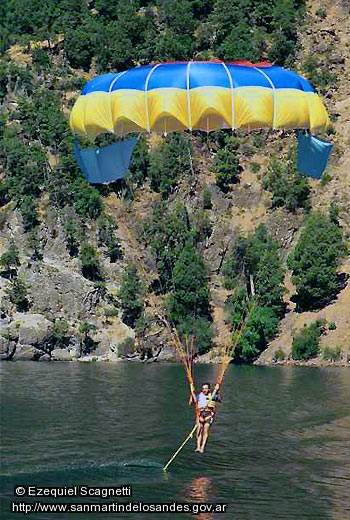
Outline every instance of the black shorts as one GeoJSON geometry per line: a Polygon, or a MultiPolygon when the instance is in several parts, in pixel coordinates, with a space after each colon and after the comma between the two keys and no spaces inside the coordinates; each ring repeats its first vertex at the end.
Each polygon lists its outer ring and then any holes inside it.
{"type": "Polygon", "coordinates": [[[211,424],[213,420],[214,416],[214,411],[213,411],[209,409],[204,409],[200,411],[199,416],[200,419],[202,419],[204,420],[200,422],[210,423],[211,424]]]}

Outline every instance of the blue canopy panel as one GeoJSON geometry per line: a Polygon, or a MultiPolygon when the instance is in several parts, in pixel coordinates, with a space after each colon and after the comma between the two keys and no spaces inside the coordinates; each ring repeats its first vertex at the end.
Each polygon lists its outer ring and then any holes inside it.
{"type": "Polygon", "coordinates": [[[108,183],[123,178],[128,170],[132,154],[137,142],[137,138],[130,138],[130,139],[118,141],[104,148],[89,148],[83,150],[79,148],[77,140],[75,140],[74,147],[75,154],[80,167],[85,176],[90,183],[99,184],[108,183]]]}
{"type": "Polygon", "coordinates": [[[327,142],[309,134],[298,133],[298,142],[297,165],[300,172],[315,179],[320,179],[324,171],[327,166],[330,154],[333,147],[332,143],[327,142]]]}

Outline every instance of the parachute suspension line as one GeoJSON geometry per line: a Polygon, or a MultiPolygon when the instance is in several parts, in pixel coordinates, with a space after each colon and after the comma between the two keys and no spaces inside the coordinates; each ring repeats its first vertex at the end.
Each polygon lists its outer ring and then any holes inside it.
{"type": "MultiPolygon", "coordinates": [[[[114,87],[114,86],[119,79],[121,77],[128,72],[126,69],[125,71],[121,72],[118,74],[117,75],[111,83],[109,87],[109,93],[111,93],[114,87]]],[[[112,98],[110,95],[109,97],[111,113],[111,114],[113,113],[112,106],[112,98]]],[[[114,121],[113,122],[113,127],[114,125],[113,132],[114,134],[115,130],[114,121]]],[[[121,133],[123,134],[123,125],[121,133]]],[[[123,137],[122,134],[121,137],[123,137]]]]}
{"type": "Polygon", "coordinates": [[[270,85],[272,89],[273,95],[273,116],[272,129],[275,130],[276,128],[277,109],[276,98],[276,89],[274,84],[270,78],[264,71],[257,67],[254,69],[256,70],[261,74],[263,75],[270,85]]]}
{"type": "Polygon", "coordinates": [[[221,366],[217,380],[217,385],[221,386],[226,371],[234,353],[236,347],[240,341],[246,328],[248,322],[256,305],[257,302],[255,298],[252,304],[249,309],[245,317],[241,320],[241,325],[232,332],[232,336],[235,335],[231,342],[229,342],[224,348],[224,352],[222,358],[222,362],[221,366]]]}
{"type": "Polygon", "coordinates": [[[232,77],[227,66],[224,62],[221,62],[221,63],[227,74],[229,80],[231,93],[231,126],[233,132],[235,129],[235,100],[234,102],[235,91],[232,77]]]}
{"type": "Polygon", "coordinates": [[[150,127],[150,117],[149,112],[148,93],[148,87],[149,81],[151,76],[154,71],[161,64],[156,64],[149,72],[146,78],[144,90],[145,103],[146,119],[146,124],[147,128],[146,129],[149,134],[151,130],[150,127]]]}
{"type": "Polygon", "coordinates": [[[188,146],[188,150],[190,166],[191,173],[194,178],[195,176],[195,175],[193,163],[193,159],[191,154],[191,150],[190,146],[188,146]]]}
{"type": "MultiPolygon", "coordinates": [[[[254,282],[253,275],[249,274],[249,278],[245,273],[246,282],[249,283],[251,299],[251,305],[248,295],[248,309],[245,316],[243,310],[240,326],[235,329],[232,333],[233,339],[224,348],[224,353],[222,357],[223,360],[216,384],[221,385],[226,371],[234,353],[236,347],[239,343],[242,338],[243,334],[245,330],[249,320],[254,310],[259,302],[259,298],[256,292],[256,282],[259,281],[259,272],[254,282]]],[[[261,259],[261,260],[265,262],[268,251],[268,248],[266,250],[261,259]]],[[[245,266],[244,269],[245,272],[245,266]]]]}
{"type": "Polygon", "coordinates": [[[112,92],[113,88],[115,84],[119,79],[122,76],[127,72],[128,72],[128,70],[124,70],[126,71],[121,72],[114,78],[109,87],[109,93],[112,92]]]}
{"type": "Polygon", "coordinates": [[[186,79],[187,99],[188,119],[188,127],[190,131],[191,133],[192,131],[192,124],[191,109],[191,105],[190,86],[190,70],[191,62],[188,62],[187,66],[186,75],[186,79]]]}
{"type": "MultiPolygon", "coordinates": [[[[157,304],[154,292],[150,292],[149,297],[149,302],[159,320],[163,323],[184,367],[189,384],[192,392],[192,388],[194,388],[194,381],[192,373],[192,357],[186,355],[186,351],[183,345],[175,325],[169,321],[165,314],[165,312],[157,306],[157,304]]],[[[151,280],[148,272],[144,264],[144,262],[139,252],[139,248],[135,236],[130,231],[129,226],[124,226],[124,233],[133,247],[138,266],[150,288],[151,286],[151,280]]]]}

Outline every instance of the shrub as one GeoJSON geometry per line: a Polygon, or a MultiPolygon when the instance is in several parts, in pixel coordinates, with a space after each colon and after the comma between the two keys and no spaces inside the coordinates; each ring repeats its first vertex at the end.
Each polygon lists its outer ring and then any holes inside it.
{"type": "Polygon", "coordinates": [[[97,348],[98,344],[98,342],[94,341],[92,337],[91,338],[90,333],[96,331],[97,327],[93,324],[86,322],[84,322],[80,327],[80,331],[83,335],[83,338],[81,346],[82,353],[86,355],[90,354],[93,351],[97,348]]]}
{"type": "Polygon", "coordinates": [[[131,264],[127,266],[123,274],[122,281],[119,293],[119,297],[121,301],[122,317],[124,323],[131,327],[135,327],[137,320],[139,320],[143,313],[144,308],[143,297],[144,290],[138,275],[137,272],[136,266],[131,264]]]}
{"type": "Polygon", "coordinates": [[[213,169],[216,175],[216,184],[224,193],[228,193],[232,187],[232,185],[239,181],[239,176],[243,168],[240,166],[239,159],[237,155],[230,147],[225,147],[227,148],[219,149],[215,156],[213,164],[213,169]]]}
{"type": "Polygon", "coordinates": [[[102,213],[98,220],[99,232],[98,236],[99,238],[99,245],[103,245],[107,247],[108,256],[109,256],[111,263],[115,263],[117,260],[121,259],[123,255],[120,243],[115,234],[116,224],[112,217],[109,216],[104,213],[102,213]]]}
{"type": "Polygon", "coordinates": [[[74,206],[79,216],[84,218],[97,219],[101,213],[103,208],[103,205],[101,197],[97,189],[89,185],[86,180],[82,177],[78,177],[72,185],[72,189],[74,193],[74,206]]]}
{"type": "Polygon", "coordinates": [[[30,196],[24,196],[20,204],[20,209],[23,221],[24,231],[27,232],[33,229],[39,224],[39,220],[37,208],[37,201],[34,197],[29,195],[30,196]]]}
{"type": "Polygon", "coordinates": [[[246,238],[242,236],[237,240],[227,258],[223,270],[224,280],[226,288],[234,288],[242,284],[248,286],[250,283],[250,277],[252,275],[255,287],[255,291],[259,298],[259,303],[273,308],[277,315],[282,314],[284,309],[283,298],[284,288],[283,284],[284,280],[284,272],[280,255],[279,245],[270,235],[264,225],[259,225],[254,234],[251,234],[246,238]]]}
{"type": "Polygon", "coordinates": [[[319,352],[319,341],[321,336],[324,331],[325,320],[317,320],[308,326],[305,325],[303,329],[294,337],[292,345],[292,356],[294,360],[307,360],[311,358],[316,357],[319,352]]]}
{"type": "Polygon", "coordinates": [[[129,337],[122,342],[123,343],[118,344],[117,350],[119,358],[120,357],[127,357],[131,355],[135,352],[135,342],[133,338],[129,337]]]}
{"type": "Polygon", "coordinates": [[[328,329],[331,330],[336,330],[337,328],[337,326],[335,322],[333,321],[331,321],[328,326],[328,329]]]}
{"type": "Polygon", "coordinates": [[[10,301],[14,304],[19,312],[25,312],[29,309],[30,305],[28,298],[27,288],[24,282],[19,278],[15,278],[12,282],[10,287],[5,290],[8,296],[10,301]]]}
{"type": "Polygon", "coordinates": [[[77,257],[79,253],[79,248],[80,242],[82,238],[82,234],[80,229],[76,222],[72,217],[73,216],[68,216],[64,221],[63,225],[66,238],[66,244],[68,252],[71,257],[77,257]]]}
{"type": "Polygon", "coordinates": [[[182,134],[173,133],[169,136],[150,153],[149,162],[150,160],[149,175],[151,182],[151,188],[155,191],[161,193],[164,199],[168,198],[177,185],[180,178],[191,173],[193,167],[191,158],[193,151],[190,140],[182,134]]]}
{"type": "Polygon", "coordinates": [[[102,270],[98,260],[97,254],[93,246],[87,243],[84,243],[81,249],[80,257],[82,273],[84,277],[92,281],[103,281],[102,270]]]}
{"type": "Polygon", "coordinates": [[[258,163],[253,162],[252,164],[251,162],[251,171],[255,174],[256,174],[260,171],[261,167],[262,166],[258,163]]]}
{"type": "Polygon", "coordinates": [[[204,263],[202,258],[192,245],[188,245],[184,247],[174,265],[172,281],[173,281],[173,292],[169,300],[169,310],[171,318],[177,323],[190,317],[209,316],[209,290],[204,263]]]}
{"type": "Polygon", "coordinates": [[[142,136],[138,141],[133,152],[131,160],[129,167],[130,176],[132,181],[138,186],[142,186],[142,185],[148,176],[149,170],[149,148],[147,140],[145,136],[142,136]]]}
{"type": "Polygon", "coordinates": [[[346,249],[343,239],[341,228],[333,222],[331,222],[328,216],[319,212],[316,212],[310,216],[294,250],[289,256],[287,260],[287,265],[292,271],[292,282],[296,285],[298,310],[309,310],[314,308],[318,308],[330,301],[337,293],[339,286],[337,274],[337,268],[341,258],[345,255],[346,249]]]}
{"type": "Polygon", "coordinates": [[[305,210],[309,210],[310,206],[310,189],[308,179],[297,170],[296,166],[294,149],[292,149],[288,155],[287,159],[283,162],[274,158],[270,161],[266,175],[263,181],[263,188],[272,192],[272,207],[284,207],[290,211],[294,211],[299,208],[303,208],[305,210]]]}
{"type": "Polygon", "coordinates": [[[327,173],[323,173],[321,180],[321,184],[323,187],[327,185],[330,181],[332,179],[331,175],[330,175],[327,173]]]}
{"type": "Polygon", "coordinates": [[[284,351],[280,348],[279,348],[275,351],[274,356],[274,361],[282,361],[286,359],[286,355],[284,351]]]}
{"type": "MultiPolygon", "coordinates": [[[[259,355],[263,351],[266,349],[269,340],[273,338],[277,333],[280,319],[279,319],[271,308],[257,305],[252,311],[248,319],[246,326],[243,331],[242,336],[236,346],[235,353],[235,359],[239,361],[250,362],[254,361],[259,355]]],[[[235,332],[232,334],[234,335],[233,340],[235,340],[235,332]]]]}
{"type": "Polygon", "coordinates": [[[338,79],[337,74],[331,71],[326,63],[327,63],[327,55],[331,55],[333,49],[329,48],[326,53],[318,54],[314,53],[314,54],[307,56],[302,65],[303,70],[311,79],[312,83],[316,85],[320,89],[321,93],[325,93],[332,86],[336,83],[338,79]]]}
{"type": "Polygon", "coordinates": [[[0,258],[0,266],[4,269],[0,274],[6,278],[11,278],[17,274],[17,269],[20,265],[20,263],[18,254],[18,250],[13,242],[11,243],[8,249],[0,258]]]}
{"type": "Polygon", "coordinates": [[[68,323],[63,317],[55,319],[53,333],[53,338],[55,346],[66,347],[69,340],[68,332],[69,328],[69,324],[68,323]]]}
{"type": "Polygon", "coordinates": [[[321,7],[316,10],[315,15],[323,19],[327,17],[327,11],[323,8],[321,7]]]}
{"type": "Polygon", "coordinates": [[[212,195],[210,189],[206,187],[204,190],[203,195],[203,209],[212,209],[212,195]]]}
{"type": "Polygon", "coordinates": [[[183,318],[177,325],[177,329],[183,342],[184,343],[188,342],[190,345],[193,341],[193,346],[196,352],[201,355],[206,353],[211,349],[212,343],[213,331],[212,324],[208,317],[196,317],[190,316],[187,318],[183,318]]]}
{"type": "Polygon", "coordinates": [[[323,357],[325,360],[332,361],[339,361],[341,358],[341,348],[338,346],[334,348],[329,347],[325,347],[323,351],[323,357]]]}

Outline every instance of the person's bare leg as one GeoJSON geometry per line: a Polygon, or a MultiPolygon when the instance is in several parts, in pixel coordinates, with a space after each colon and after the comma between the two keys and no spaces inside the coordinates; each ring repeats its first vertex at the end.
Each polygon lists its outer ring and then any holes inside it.
{"type": "Polygon", "coordinates": [[[201,450],[201,447],[203,431],[203,423],[199,420],[198,419],[197,436],[197,446],[195,451],[198,452],[202,451],[201,450]]]}
{"type": "Polygon", "coordinates": [[[199,452],[203,453],[205,448],[206,443],[208,438],[210,425],[208,421],[207,423],[204,424],[202,428],[203,432],[201,437],[202,437],[200,448],[199,452]]]}

